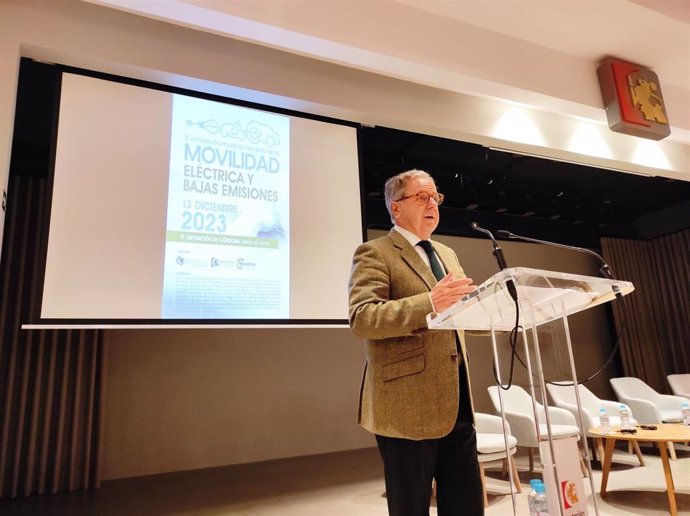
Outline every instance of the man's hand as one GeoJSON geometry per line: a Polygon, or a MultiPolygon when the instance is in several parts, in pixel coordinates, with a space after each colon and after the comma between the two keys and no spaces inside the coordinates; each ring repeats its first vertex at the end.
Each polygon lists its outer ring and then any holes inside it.
{"type": "Polygon", "coordinates": [[[449,273],[436,284],[430,291],[431,298],[436,312],[441,312],[450,307],[463,297],[476,289],[471,278],[464,277],[455,280],[452,273],[449,273]]]}

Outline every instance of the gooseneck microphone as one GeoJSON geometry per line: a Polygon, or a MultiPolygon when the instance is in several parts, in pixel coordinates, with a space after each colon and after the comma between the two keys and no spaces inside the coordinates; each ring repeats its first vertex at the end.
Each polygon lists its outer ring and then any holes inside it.
{"type": "Polygon", "coordinates": [[[481,227],[475,222],[471,222],[471,227],[475,230],[483,233],[489,236],[492,242],[493,246],[493,253],[496,258],[500,270],[506,269],[507,267],[506,261],[502,250],[498,244],[491,231],[481,227]]]}
{"type": "MultiPolygon", "coordinates": [[[[471,222],[471,228],[487,235],[491,239],[493,246],[493,254],[497,261],[500,270],[503,270],[507,268],[507,264],[501,248],[498,244],[491,231],[481,227],[475,222],[471,222]]],[[[517,298],[518,296],[516,287],[514,281],[511,279],[506,281],[506,287],[512,299],[517,303],[517,298]]]]}
{"type": "Polygon", "coordinates": [[[506,238],[512,240],[517,240],[553,246],[575,251],[587,253],[595,257],[600,261],[601,265],[599,270],[604,277],[608,279],[615,279],[610,268],[601,255],[589,249],[580,247],[567,245],[518,235],[506,230],[498,230],[497,235],[502,238],[506,238]]]}

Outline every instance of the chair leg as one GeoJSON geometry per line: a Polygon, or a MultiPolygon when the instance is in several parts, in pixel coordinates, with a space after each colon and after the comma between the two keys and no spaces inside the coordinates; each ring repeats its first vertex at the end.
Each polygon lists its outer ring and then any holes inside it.
{"type": "Polygon", "coordinates": [[[640,464],[640,466],[645,466],[645,464],[639,445],[637,441],[630,441],[633,445],[634,450],[636,454],[640,464]]]}
{"type": "Polygon", "coordinates": [[[508,457],[507,457],[503,459],[502,464],[502,477],[505,478],[508,474],[508,457]]]}
{"type": "Polygon", "coordinates": [[[668,447],[669,453],[671,460],[677,460],[677,458],[674,445],[673,442],[668,441],[668,447]]]}
{"type": "Polygon", "coordinates": [[[480,474],[481,478],[483,495],[483,499],[484,507],[488,507],[488,499],[486,487],[485,483],[485,479],[484,468],[482,463],[479,463],[480,474]]]}
{"type": "Polygon", "coordinates": [[[513,455],[509,455],[508,459],[512,473],[513,477],[513,481],[517,493],[522,493],[521,483],[519,477],[513,455]]]}
{"type": "Polygon", "coordinates": [[[598,451],[596,448],[596,440],[593,438],[587,438],[587,440],[590,456],[590,460],[598,460],[598,451]]]}
{"type": "Polygon", "coordinates": [[[528,450],[529,468],[529,472],[533,472],[534,468],[534,463],[533,448],[529,447],[528,450]]]}
{"type": "Polygon", "coordinates": [[[599,462],[603,465],[604,457],[604,453],[603,440],[600,438],[596,438],[595,440],[597,453],[599,462]]]}

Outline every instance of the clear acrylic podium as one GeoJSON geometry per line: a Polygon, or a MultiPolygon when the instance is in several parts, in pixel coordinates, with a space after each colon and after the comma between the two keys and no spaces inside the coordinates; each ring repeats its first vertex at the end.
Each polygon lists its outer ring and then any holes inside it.
{"type": "MultiPolygon", "coordinates": [[[[518,267],[505,269],[485,281],[472,293],[459,301],[444,312],[428,315],[427,320],[429,329],[455,329],[491,332],[494,364],[499,382],[503,386],[497,351],[496,332],[510,332],[516,325],[516,312],[519,307],[519,324],[523,328],[522,334],[530,389],[534,404],[535,396],[534,378],[538,378],[543,404],[547,407],[545,383],[539,347],[538,326],[561,319],[563,326],[563,336],[566,343],[572,380],[576,384],[577,379],[568,324],[568,316],[623,296],[633,291],[634,287],[630,282],[558,272],[518,267]],[[531,340],[536,372],[534,376],[528,346],[531,340]],[[517,297],[517,304],[511,293],[517,297]]],[[[560,485],[550,421],[547,409],[546,418],[548,453],[542,455],[545,477],[551,473],[554,486],[560,485]]],[[[586,437],[583,436],[586,461],[595,512],[598,516],[598,511],[586,437]]],[[[557,503],[560,511],[552,513],[567,516],[570,512],[564,510],[562,489],[552,489],[550,505],[557,503]],[[553,491],[558,495],[556,500],[553,491]]],[[[581,427],[585,432],[578,389],[574,388],[581,427]]],[[[509,468],[513,513],[517,512],[511,468],[509,468]]],[[[499,387],[500,409],[505,431],[507,429],[501,392],[499,387]]],[[[537,436],[541,439],[539,422],[536,426],[537,436]]],[[[533,404],[535,422],[538,421],[536,408],[533,404]]],[[[507,453],[508,447],[506,438],[505,443],[507,453]]]]}

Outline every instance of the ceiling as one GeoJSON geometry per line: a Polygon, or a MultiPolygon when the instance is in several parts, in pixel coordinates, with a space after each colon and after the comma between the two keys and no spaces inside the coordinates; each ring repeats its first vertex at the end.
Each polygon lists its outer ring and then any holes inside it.
{"type": "MultiPolygon", "coordinates": [[[[203,31],[436,88],[471,95],[509,100],[545,111],[600,121],[606,120],[594,71],[602,57],[614,56],[651,67],[661,78],[667,111],[671,114],[672,133],[669,139],[690,146],[690,0],[228,0],[84,0],[93,3],[203,31]]],[[[600,235],[647,239],[690,227],[690,181],[629,174],[492,150],[478,145],[379,127],[363,128],[362,149],[367,218],[371,228],[390,226],[381,193],[384,179],[402,169],[416,167],[429,170],[447,195],[440,231],[452,234],[471,234],[468,223],[475,220],[487,226],[571,244],[597,247],[600,235]]]]}
{"type": "Polygon", "coordinates": [[[690,144],[690,29],[690,1],[684,0],[222,0],[82,0],[182,26],[449,91],[516,102],[546,111],[605,121],[601,97],[595,74],[597,64],[604,56],[614,56],[652,68],[661,78],[667,111],[671,114],[672,138],[690,144]]]}

